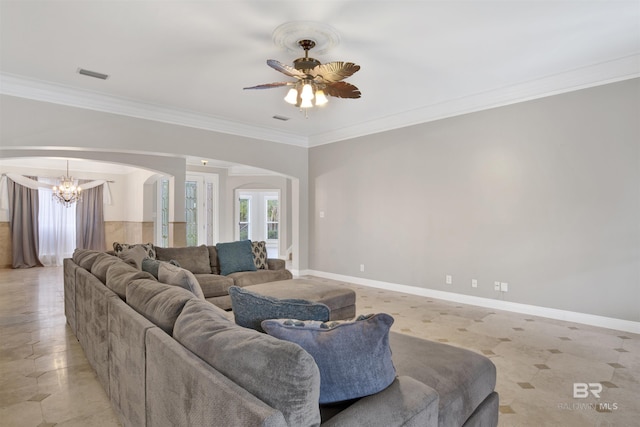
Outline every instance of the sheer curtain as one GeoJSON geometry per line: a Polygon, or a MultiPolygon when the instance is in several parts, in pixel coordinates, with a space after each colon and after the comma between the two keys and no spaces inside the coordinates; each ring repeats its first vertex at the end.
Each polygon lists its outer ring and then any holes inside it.
{"type": "MultiPolygon", "coordinates": [[[[63,259],[71,257],[76,245],[76,205],[74,204],[69,207],[60,204],[53,200],[52,191],[46,189],[40,188],[38,192],[39,198],[39,213],[38,217],[39,227],[39,258],[43,265],[48,266],[61,266],[63,263],[63,259]]],[[[40,178],[39,181],[47,184],[56,185],[57,181],[53,179],[40,178]]]]}

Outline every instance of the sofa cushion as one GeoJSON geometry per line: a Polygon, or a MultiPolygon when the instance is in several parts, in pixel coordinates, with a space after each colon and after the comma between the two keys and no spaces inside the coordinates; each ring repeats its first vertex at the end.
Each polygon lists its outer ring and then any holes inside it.
{"type": "Polygon", "coordinates": [[[139,270],[116,257],[113,257],[119,261],[114,263],[108,268],[106,276],[106,286],[118,295],[122,300],[126,300],[126,288],[131,281],[138,279],[148,279],[155,280],[153,276],[150,273],[139,270]]]}
{"type": "Polygon", "coordinates": [[[195,274],[204,274],[212,272],[210,264],[209,253],[206,246],[202,245],[200,246],[195,246],[175,248],[169,248],[155,247],[156,253],[156,259],[163,261],[169,261],[174,260],[178,262],[181,267],[186,269],[195,274]]]}
{"type": "Polygon", "coordinates": [[[276,281],[287,280],[293,278],[292,274],[289,270],[283,269],[285,270],[262,270],[238,272],[229,274],[228,277],[232,278],[236,286],[242,287],[276,281]]]}
{"type": "Polygon", "coordinates": [[[218,255],[220,274],[225,275],[225,276],[235,272],[252,271],[256,271],[251,244],[251,241],[247,240],[227,243],[218,243],[216,247],[218,255]]]}
{"type": "Polygon", "coordinates": [[[126,302],[135,310],[170,335],[172,335],[175,321],[185,305],[188,301],[197,299],[193,293],[179,287],[161,283],[147,279],[140,279],[131,281],[126,288],[126,302]]]}
{"type": "Polygon", "coordinates": [[[141,270],[142,261],[148,257],[148,251],[141,246],[131,246],[133,247],[123,248],[121,251],[117,252],[117,256],[125,262],[133,266],[139,270],[141,270]]]}
{"type": "Polygon", "coordinates": [[[266,241],[261,241],[257,242],[253,241],[251,242],[254,261],[255,266],[258,270],[263,269],[268,269],[267,259],[268,257],[266,245],[266,241]]]}
{"type": "Polygon", "coordinates": [[[439,426],[462,426],[485,399],[493,392],[496,382],[496,367],[489,358],[471,351],[446,344],[392,332],[390,336],[390,342],[393,354],[393,359],[398,375],[408,375],[436,390],[440,396],[439,407],[439,426]]]}
{"type": "Polygon", "coordinates": [[[232,278],[215,274],[194,274],[199,283],[205,297],[206,298],[222,296],[228,295],[228,289],[235,284],[232,278]]]}
{"type": "Polygon", "coordinates": [[[93,250],[83,249],[75,249],[72,258],[75,263],[86,270],[90,271],[93,264],[96,260],[99,254],[103,252],[93,250]]]}
{"type": "Polygon", "coordinates": [[[389,345],[389,330],[394,320],[390,315],[383,313],[359,317],[356,321],[346,322],[332,322],[326,323],[314,321],[284,320],[266,320],[262,322],[263,329],[270,335],[298,344],[313,356],[320,370],[321,381],[320,400],[321,404],[343,401],[374,394],[388,387],[395,379],[396,373],[391,357],[391,351],[389,345]]]}
{"type": "Polygon", "coordinates": [[[158,271],[158,281],[171,285],[178,286],[191,292],[197,297],[201,299],[205,298],[200,286],[194,274],[185,269],[163,261],[159,266],[158,271]]]}
{"type": "Polygon", "coordinates": [[[281,270],[286,268],[286,261],[282,259],[272,258],[268,258],[267,261],[268,269],[277,270],[281,270]]]}
{"type": "Polygon", "coordinates": [[[153,244],[151,243],[142,244],[142,243],[131,244],[114,242],[113,247],[115,254],[117,255],[125,249],[139,246],[143,248],[147,252],[147,256],[152,259],[156,259],[156,253],[153,244]]]}
{"type": "Polygon", "coordinates": [[[207,246],[207,249],[209,253],[209,260],[212,274],[220,274],[218,259],[217,251],[215,246],[207,246]]]}
{"type": "Polygon", "coordinates": [[[318,368],[312,357],[299,346],[237,325],[227,318],[225,312],[210,303],[193,299],[187,303],[175,324],[174,333],[175,339],[218,371],[270,406],[282,412],[289,426],[319,426],[320,420],[318,403],[320,384],[318,368]]]}
{"type": "Polygon", "coordinates": [[[330,310],[328,306],[322,303],[312,302],[300,299],[282,299],[261,295],[256,293],[236,286],[229,287],[229,294],[231,298],[232,308],[236,324],[263,332],[261,325],[262,321],[268,319],[293,319],[326,321],[330,319],[330,310]]]}
{"type": "Polygon", "coordinates": [[[100,253],[96,258],[91,268],[91,273],[99,279],[102,283],[106,284],[106,276],[108,268],[115,263],[119,263],[122,261],[115,256],[111,255],[104,253],[100,253]]]}

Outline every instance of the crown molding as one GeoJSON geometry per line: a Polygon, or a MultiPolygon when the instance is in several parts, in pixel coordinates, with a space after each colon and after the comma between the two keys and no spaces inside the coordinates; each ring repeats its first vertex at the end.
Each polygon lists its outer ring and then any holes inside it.
{"type": "Polygon", "coordinates": [[[0,73],[0,93],[7,95],[161,122],[309,148],[317,146],[470,113],[620,81],[640,77],[640,53],[589,66],[566,71],[535,80],[493,89],[463,97],[384,117],[308,137],[240,123],[205,115],[79,89],[15,75],[0,73]]]}
{"type": "Polygon", "coordinates": [[[5,73],[0,73],[0,93],[12,96],[114,114],[150,120],[246,137],[304,147],[308,147],[308,138],[289,133],[279,132],[271,129],[243,124],[219,118],[182,110],[141,102],[91,91],[77,89],[62,85],[5,73]]]}
{"type": "Polygon", "coordinates": [[[502,87],[471,95],[380,118],[341,129],[309,137],[309,147],[317,146],[428,122],[545,97],[634,78],[640,77],[640,53],[552,75],[539,79],[502,87]]]}

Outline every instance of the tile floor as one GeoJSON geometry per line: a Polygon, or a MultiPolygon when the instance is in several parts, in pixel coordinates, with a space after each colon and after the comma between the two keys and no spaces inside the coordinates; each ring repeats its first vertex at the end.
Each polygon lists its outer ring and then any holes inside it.
{"type": "MultiPolygon", "coordinates": [[[[449,302],[344,283],[356,290],[358,313],[387,312],[395,317],[393,329],[399,332],[449,343],[485,354],[497,365],[497,389],[501,396],[499,426],[640,426],[640,335],[449,302]],[[594,392],[601,386],[600,398],[573,398],[573,383],[593,383],[594,392]]],[[[119,426],[108,399],[89,365],[77,341],[64,322],[62,268],[35,268],[27,270],[0,269],[0,426],[119,426]]]]}

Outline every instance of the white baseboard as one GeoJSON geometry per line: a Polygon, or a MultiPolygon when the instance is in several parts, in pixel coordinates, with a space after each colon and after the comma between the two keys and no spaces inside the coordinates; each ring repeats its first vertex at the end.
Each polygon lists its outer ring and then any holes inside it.
{"type": "Polygon", "coordinates": [[[566,321],[640,334],[640,322],[631,321],[589,314],[511,302],[442,291],[368,279],[312,270],[302,270],[299,275],[309,275],[371,287],[378,288],[426,297],[496,309],[566,321]]]}

